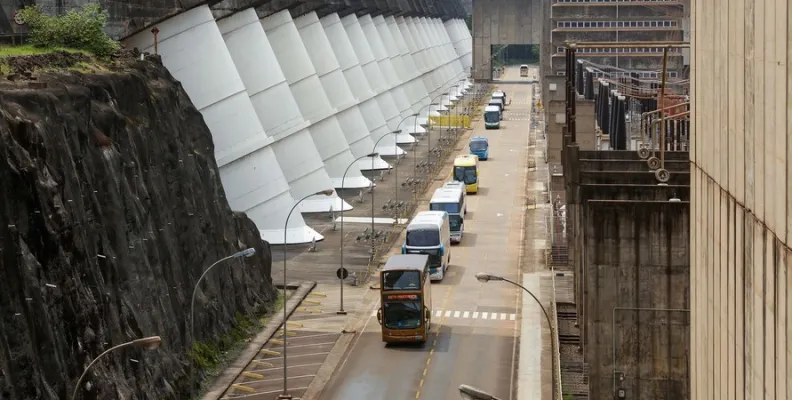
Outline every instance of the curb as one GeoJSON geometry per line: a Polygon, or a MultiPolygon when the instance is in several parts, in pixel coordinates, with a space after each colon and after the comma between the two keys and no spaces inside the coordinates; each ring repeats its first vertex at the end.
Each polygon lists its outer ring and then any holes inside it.
{"type": "MultiPolygon", "coordinates": [[[[272,318],[264,330],[260,333],[252,340],[248,344],[233,363],[223,370],[223,372],[214,380],[205,394],[201,396],[201,400],[218,400],[228,389],[249,364],[258,354],[260,350],[283,325],[284,317],[282,310],[275,314],[272,318]]],[[[296,285],[290,284],[286,286],[287,289],[296,291],[289,297],[286,303],[287,318],[292,314],[297,307],[318,284],[314,281],[306,281],[296,285]]],[[[280,289],[283,285],[275,285],[280,289]]]]}

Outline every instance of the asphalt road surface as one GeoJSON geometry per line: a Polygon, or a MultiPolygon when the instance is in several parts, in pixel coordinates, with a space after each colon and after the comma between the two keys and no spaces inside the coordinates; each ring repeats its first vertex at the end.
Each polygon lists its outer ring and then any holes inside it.
{"type": "MultiPolygon", "coordinates": [[[[532,84],[496,84],[496,88],[505,90],[511,101],[499,130],[484,130],[483,120],[476,125],[473,135],[488,136],[490,145],[490,160],[480,162],[480,193],[468,196],[468,215],[465,222],[466,230],[461,244],[453,246],[451,252],[451,265],[444,280],[432,284],[433,335],[425,345],[385,345],[381,340],[381,330],[374,314],[370,315],[364,330],[355,338],[342,363],[331,378],[322,394],[321,399],[384,399],[388,400],[439,399],[459,399],[458,386],[463,383],[475,386],[505,400],[514,398],[516,359],[515,354],[519,320],[518,289],[503,282],[479,283],[473,275],[477,272],[487,272],[518,280],[520,251],[530,118],[532,84]]],[[[508,80],[520,80],[518,68],[509,68],[506,73],[508,80]]],[[[539,72],[531,71],[529,78],[539,72]]]]}

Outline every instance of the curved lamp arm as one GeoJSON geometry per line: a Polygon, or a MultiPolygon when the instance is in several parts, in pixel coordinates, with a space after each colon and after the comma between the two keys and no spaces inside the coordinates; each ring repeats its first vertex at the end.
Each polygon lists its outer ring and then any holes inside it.
{"type": "Polygon", "coordinates": [[[101,359],[110,352],[127,347],[135,346],[150,350],[159,347],[162,339],[158,336],[153,336],[135,340],[117,345],[103,352],[93,360],[83,372],[79,378],[72,394],[71,400],[75,400],[80,387],[88,371],[101,359]]]}

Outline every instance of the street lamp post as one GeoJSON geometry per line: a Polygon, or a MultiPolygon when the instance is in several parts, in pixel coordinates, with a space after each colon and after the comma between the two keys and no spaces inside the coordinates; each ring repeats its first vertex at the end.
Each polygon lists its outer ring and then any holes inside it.
{"type": "Polygon", "coordinates": [[[75,400],[82,382],[88,372],[97,361],[110,352],[123,348],[133,346],[142,348],[148,350],[152,350],[158,348],[161,343],[161,339],[160,336],[151,336],[130,341],[110,348],[102,353],[91,362],[81,375],[78,380],[71,397],[71,400],[75,400]]]}
{"type": "MultiPolygon", "coordinates": [[[[372,258],[374,254],[374,221],[375,217],[374,210],[375,193],[374,184],[372,179],[371,202],[371,236],[372,234],[371,246],[372,258]]],[[[403,131],[397,129],[382,136],[376,141],[372,150],[372,154],[376,152],[377,144],[390,134],[397,135],[403,131]]],[[[396,154],[397,160],[395,164],[395,173],[398,174],[398,154],[396,154]]],[[[374,168],[374,158],[372,158],[372,171],[374,168]]]]}
{"type": "MultiPolygon", "coordinates": [[[[428,147],[427,158],[427,164],[431,163],[431,115],[428,115],[427,122],[427,143],[428,147]]],[[[431,100],[430,105],[435,102],[435,100],[449,94],[447,91],[436,96],[431,100]]],[[[436,103],[442,105],[442,101],[438,101],[440,102],[436,103]]],[[[431,107],[428,113],[431,114],[431,107]]]]}
{"type": "MultiPolygon", "coordinates": [[[[394,177],[395,189],[395,197],[394,201],[398,202],[398,194],[399,190],[398,177],[398,170],[399,160],[397,144],[395,141],[394,146],[395,153],[397,153],[396,158],[396,165],[394,171],[395,179],[394,177]]],[[[400,126],[406,119],[411,117],[415,117],[417,122],[418,113],[414,113],[402,119],[397,126],[397,130],[401,132],[400,126]]],[[[372,192],[373,194],[373,189],[372,192]]]]}
{"type": "MultiPolygon", "coordinates": [[[[334,192],[333,188],[320,191],[310,194],[302,198],[294,204],[287,216],[284,226],[283,257],[283,290],[285,295],[287,282],[287,233],[288,223],[291,215],[297,206],[303,201],[310,197],[321,195],[328,196],[332,196],[334,192]]],[[[292,399],[292,396],[288,394],[287,385],[287,345],[286,341],[287,335],[287,302],[284,297],[283,306],[283,362],[283,393],[277,397],[283,400],[292,399]]]]}
{"type": "MultiPolygon", "coordinates": [[[[345,315],[348,313],[344,310],[344,306],[343,302],[344,298],[343,294],[344,264],[344,213],[342,210],[341,215],[341,222],[340,227],[341,237],[340,260],[339,278],[340,288],[340,309],[336,314],[345,315]]],[[[371,157],[373,161],[379,154],[375,152],[357,158],[347,167],[342,177],[341,190],[344,190],[345,179],[346,175],[350,168],[360,160],[367,157],[371,157]]]]}
{"type": "MultiPolygon", "coordinates": [[[[200,284],[209,271],[213,269],[216,266],[225,261],[240,258],[253,256],[256,252],[255,248],[248,248],[246,249],[232,254],[217,261],[204,271],[197,281],[192,292],[190,312],[190,338],[192,349],[190,350],[195,351],[194,346],[195,341],[194,336],[194,305],[197,292],[200,284]]],[[[190,372],[188,384],[190,385],[190,393],[192,398],[193,392],[193,379],[195,366],[191,361],[190,366],[190,372]]]]}
{"type": "Polygon", "coordinates": [[[503,277],[480,272],[475,274],[476,279],[480,282],[485,283],[491,281],[505,281],[520,288],[527,293],[534,299],[541,309],[547,321],[550,331],[550,336],[551,350],[553,353],[551,356],[551,366],[553,369],[552,375],[553,385],[553,399],[556,398],[558,379],[560,379],[556,376],[555,359],[555,344],[554,340],[555,334],[552,322],[545,308],[539,300],[533,293],[523,286],[513,281],[503,277]]]}
{"type": "MultiPolygon", "coordinates": [[[[413,156],[414,162],[414,167],[413,176],[417,175],[417,151],[414,151],[414,158],[413,156]]],[[[440,103],[431,102],[430,103],[422,107],[419,110],[418,115],[425,108],[433,106],[436,106],[440,103]]],[[[430,109],[427,114],[427,134],[430,134],[430,115],[429,115],[431,111],[430,109]]],[[[416,120],[416,126],[417,124],[417,118],[416,120]]],[[[431,150],[431,148],[428,149],[431,150]]]]}

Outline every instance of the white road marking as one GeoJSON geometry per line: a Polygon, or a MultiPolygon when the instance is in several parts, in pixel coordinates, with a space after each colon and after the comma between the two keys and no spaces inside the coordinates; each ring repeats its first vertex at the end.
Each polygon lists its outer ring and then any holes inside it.
{"type": "Polygon", "coordinates": [[[460,317],[460,313],[459,311],[455,311],[454,314],[454,318],[458,318],[460,317]]]}
{"type": "Polygon", "coordinates": [[[468,318],[469,316],[469,312],[467,311],[466,310],[463,314],[463,318],[468,318]]]}

